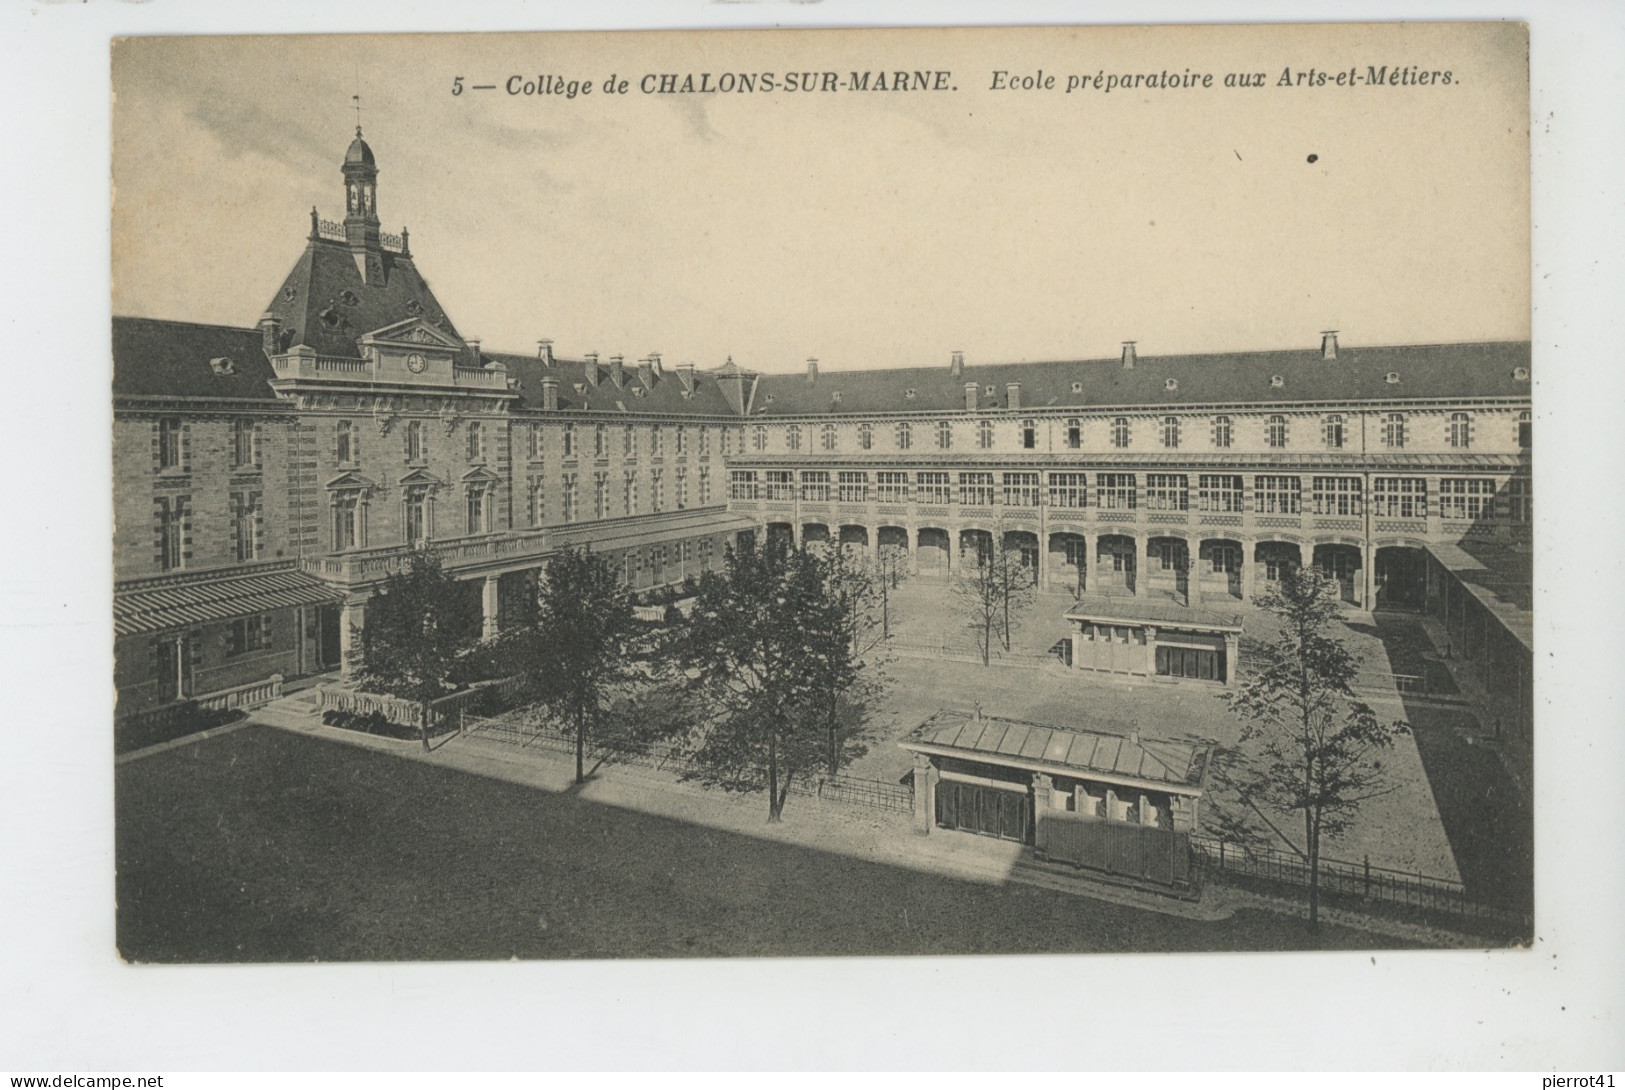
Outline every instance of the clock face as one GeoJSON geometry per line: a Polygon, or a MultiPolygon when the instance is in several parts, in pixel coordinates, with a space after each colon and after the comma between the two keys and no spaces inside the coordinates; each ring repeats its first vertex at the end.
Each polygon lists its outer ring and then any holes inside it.
{"type": "Polygon", "coordinates": [[[414,373],[422,373],[426,366],[426,361],[423,355],[414,352],[407,356],[406,361],[408,369],[414,373]]]}

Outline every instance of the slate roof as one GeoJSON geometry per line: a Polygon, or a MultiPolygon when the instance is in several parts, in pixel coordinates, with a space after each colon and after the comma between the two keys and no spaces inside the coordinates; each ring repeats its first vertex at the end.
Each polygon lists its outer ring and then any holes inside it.
{"type": "Polygon", "coordinates": [[[853,413],[957,412],[966,410],[965,384],[976,382],[978,410],[1008,408],[1006,383],[1019,382],[1022,408],[1177,407],[1193,405],[1530,396],[1529,381],[1514,378],[1514,369],[1530,366],[1529,342],[1486,342],[1482,343],[1340,348],[1336,360],[1325,360],[1317,349],[1150,356],[1139,356],[1132,370],[1124,368],[1120,358],[965,366],[958,377],[946,366],[855,371],[822,371],[813,383],[804,375],[762,375],[750,415],[772,417],[853,413]],[[1386,382],[1388,372],[1398,372],[1398,383],[1386,382]],[[1270,381],[1278,374],[1283,382],[1278,388],[1270,381]],[[1166,388],[1172,378],[1178,389],[1166,388]]]}
{"type": "Polygon", "coordinates": [[[277,402],[268,382],[273,376],[272,366],[264,354],[258,330],[141,318],[114,317],[112,324],[113,390],[114,396],[140,396],[225,398],[277,402]],[[232,359],[234,374],[216,374],[210,361],[222,357],[232,359]]]}
{"type": "Polygon", "coordinates": [[[959,751],[968,759],[1014,767],[1050,768],[1088,779],[1159,784],[1196,790],[1188,793],[1200,794],[1211,755],[1211,746],[1180,742],[1143,740],[1113,734],[1071,730],[998,717],[945,711],[936,713],[899,742],[905,750],[919,746],[959,751]]]}
{"type": "Polygon", "coordinates": [[[558,380],[558,406],[561,411],[591,411],[725,417],[736,420],[737,416],[715,374],[699,371],[693,373],[693,392],[686,398],[683,377],[672,367],[650,375],[650,384],[645,384],[636,362],[624,365],[619,388],[611,381],[611,369],[606,360],[595,364],[596,384],[588,382],[588,361],[557,359],[548,367],[538,356],[485,352],[481,355],[487,360],[499,361],[507,367],[510,378],[518,378],[519,408],[541,409],[543,376],[550,375],[558,380]]]}

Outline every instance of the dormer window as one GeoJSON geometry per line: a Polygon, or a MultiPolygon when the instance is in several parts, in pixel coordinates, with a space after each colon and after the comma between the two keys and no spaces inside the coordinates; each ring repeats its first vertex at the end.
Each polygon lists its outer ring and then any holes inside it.
{"type": "Polygon", "coordinates": [[[1284,377],[1281,375],[1271,375],[1270,384],[1272,388],[1279,388],[1284,387],[1284,377]]]}
{"type": "Polygon", "coordinates": [[[1388,384],[1398,384],[1400,380],[1399,372],[1390,371],[1385,376],[1385,382],[1388,384]]]}
{"type": "Polygon", "coordinates": [[[995,385],[990,384],[985,387],[985,395],[991,397],[996,396],[997,392],[997,389],[995,385]]]}
{"type": "Polygon", "coordinates": [[[916,388],[910,387],[905,390],[905,398],[911,400],[915,399],[917,395],[917,391],[916,388]]]}
{"type": "Polygon", "coordinates": [[[1080,381],[1075,381],[1071,383],[1071,392],[1074,394],[1081,394],[1083,391],[1083,383],[1080,381]]]}
{"type": "Polygon", "coordinates": [[[356,293],[347,289],[340,293],[340,300],[344,305],[353,307],[359,304],[360,300],[356,293]]]}
{"type": "Polygon", "coordinates": [[[235,373],[235,365],[233,360],[229,357],[218,357],[210,360],[210,364],[212,372],[217,375],[231,375],[235,373]]]}
{"type": "Polygon", "coordinates": [[[1513,372],[1513,377],[1515,381],[1528,381],[1530,377],[1529,369],[1524,367],[1516,367],[1513,372]]]}
{"type": "Polygon", "coordinates": [[[1178,381],[1173,378],[1167,378],[1164,385],[1166,391],[1173,392],[1178,390],[1178,381]]]}

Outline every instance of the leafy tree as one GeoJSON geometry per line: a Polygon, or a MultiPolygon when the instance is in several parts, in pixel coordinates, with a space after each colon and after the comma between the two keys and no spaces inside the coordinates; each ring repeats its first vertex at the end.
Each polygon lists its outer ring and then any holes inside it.
{"type": "Polygon", "coordinates": [[[550,558],[539,586],[534,623],[520,637],[518,655],[529,689],[570,725],[575,737],[576,783],[585,783],[585,755],[589,737],[597,731],[604,711],[624,683],[637,675],[639,633],[629,589],[621,584],[615,566],[583,547],[559,551],[550,558]]]}
{"type": "Polygon", "coordinates": [[[367,603],[361,655],[355,665],[362,691],[387,693],[418,703],[423,748],[428,749],[431,702],[456,688],[451,681],[461,655],[477,641],[480,629],[463,588],[444,570],[437,553],[422,547],[411,552],[403,569],[388,576],[380,591],[367,603]]]}
{"type": "Polygon", "coordinates": [[[1347,829],[1363,803],[1392,791],[1381,756],[1408,727],[1402,720],[1384,724],[1369,706],[1355,698],[1351,684],[1357,673],[1356,661],[1341,641],[1327,630],[1342,617],[1337,584],[1310,566],[1290,568],[1259,604],[1279,618],[1279,636],[1258,648],[1250,677],[1230,698],[1231,709],[1243,722],[1238,787],[1245,803],[1260,803],[1287,816],[1302,814],[1309,879],[1310,929],[1318,929],[1320,855],[1323,836],[1336,836],[1347,829]]]}
{"type": "Polygon", "coordinates": [[[840,546],[820,552],[829,616],[834,624],[827,633],[813,632],[813,638],[834,641],[812,660],[815,670],[813,683],[824,712],[828,776],[836,775],[842,765],[867,751],[863,729],[884,693],[885,681],[881,668],[888,631],[889,585],[882,558],[859,557],[840,546]]]}
{"type": "Polygon", "coordinates": [[[978,548],[973,562],[969,564],[963,556],[952,588],[958,610],[974,631],[984,666],[989,665],[995,637],[1004,651],[1011,650],[1014,622],[1021,612],[1032,605],[1036,598],[1036,588],[1022,561],[1019,549],[1003,545],[1005,536],[1003,522],[999,521],[990,535],[991,543],[985,548],[978,548]]]}
{"type": "Polygon", "coordinates": [[[898,589],[907,577],[908,552],[906,547],[894,544],[886,544],[879,547],[875,559],[876,589],[878,594],[881,625],[881,640],[890,640],[891,602],[891,591],[898,589]]]}

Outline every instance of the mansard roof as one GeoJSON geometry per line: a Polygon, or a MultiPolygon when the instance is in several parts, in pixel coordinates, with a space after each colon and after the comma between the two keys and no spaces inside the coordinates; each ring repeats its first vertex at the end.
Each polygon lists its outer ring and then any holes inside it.
{"type": "Polygon", "coordinates": [[[1176,410],[1183,405],[1338,402],[1529,397],[1530,381],[1513,377],[1516,369],[1530,367],[1530,342],[1473,343],[1339,348],[1335,359],[1324,359],[1319,349],[1139,356],[1130,370],[1117,358],[965,366],[956,376],[948,366],[820,372],[812,382],[803,374],[762,375],[751,408],[752,417],[965,411],[967,383],[977,386],[976,407],[983,411],[1009,408],[1007,383],[1021,383],[1020,407],[1027,410],[1115,407],[1176,410]],[[1386,381],[1390,372],[1397,374],[1398,382],[1386,381]]]}
{"type": "Polygon", "coordinates": [[[558,408],[562,411],[590,411],[612,413],[739,417],[713,373],[693,371],[691,392],[682,374],[672,368],[650,372],[648,385],[636,362],[623,367],[621,386],[614,384],[609,364],[555,358],[550,366],[536,356],[485,352],[482,357],[506,365],[510,379],[516,379],[521,402],[513,408],[541,409],[544,376],[558,381],[558,408]]]}
{"type": "Polygon", "coordinates": [[[115,317],[112,322],[113,395],[117,396],[220,398],[273,402],[277,400],[268,384],[274,372],[263,351],[259,331],[223,326],[143,318],[115,317]],[[219,373],[212,360],[230,359],[230,373],[219,373]]]}
{"type": "Polygon", "coordinates": [[[419,316],[460,342],[461,337],[408,254],[379,250],[384,276],[380,283],[368,284],[352,252],[345,243],[313,237],[265,311],[281,320],[281,349],[300,344],[308,345],[321,355],[360,357],[359,338],[365,334],[419,316]]]}

